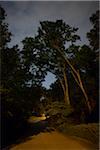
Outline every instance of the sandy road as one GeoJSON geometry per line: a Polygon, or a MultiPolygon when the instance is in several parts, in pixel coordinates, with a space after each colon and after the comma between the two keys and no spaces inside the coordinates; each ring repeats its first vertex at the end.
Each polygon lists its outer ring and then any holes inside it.
{"type": "Polygon", "coordinates": [[[21,144],[16,145],[9,150],[96,150],[96,149],[93,144],[89,142],[81,139],[78,139],[74,137],[65,136],[62,134],[56,131],[52,131],[54,132],[43,132],[42,134],[42,132],[37,135],[31,136],[29,140],[28,140],[23,143],[19,143],[21,144]]]}

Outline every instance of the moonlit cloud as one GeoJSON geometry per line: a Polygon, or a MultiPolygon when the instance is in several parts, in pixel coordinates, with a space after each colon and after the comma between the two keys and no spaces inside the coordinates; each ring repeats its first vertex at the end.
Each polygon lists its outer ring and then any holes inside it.
{"type": "MultiPolygon", "coordinates": [[[[72,26],[79,27],[79,29],[77,33],[80,35],[81,39],[82,40],[78,43],[81,44],[88,43],[87,39],[86,38],[86,33],[91,29],[91,25],[89,19],[89,17],[99,9],[99,2],[97,1],[54,1],[56,2],[50,1],[7,1],[4,1],[0,2],[1,5],[5,10],[7,14],[7,18],[6,21],[7,21],[9,25],[9,29],[12,33],[13,35],[11,45],[15,45],[16,44],[21,45],[21,41],[27,36],[34,36],[37,32],[37,31],[39,24],[40,21],[48,20],[50,21],[54,21],[58,19],[62,19],[63,20],[68,24],[72,26]]],[[[52,82],[51,80],[55,81],[54,80],[53,76],[50,76],[48,80],[48,83],[46,83],[46,86],[50,84],[52,82]]]]}

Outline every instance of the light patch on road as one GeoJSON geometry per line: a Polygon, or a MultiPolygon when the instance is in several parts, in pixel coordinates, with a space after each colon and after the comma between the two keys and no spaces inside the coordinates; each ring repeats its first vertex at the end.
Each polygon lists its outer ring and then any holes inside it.
{"type": "Polygon", "coordinates": [[[37,117],[35,116],[31,116],[28,120],[28,122],[40,122],[38,121],[46,120],[46,116],[37,117]]]}

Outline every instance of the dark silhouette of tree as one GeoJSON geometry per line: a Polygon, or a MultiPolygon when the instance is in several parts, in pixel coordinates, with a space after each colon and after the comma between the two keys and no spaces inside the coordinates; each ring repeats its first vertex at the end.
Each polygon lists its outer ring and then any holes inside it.
{"type": "Polygon", "coordinates": [[[8,144],[16,138],[20,133],[19,129],[22,128],[23,125],[26,120],[31,114],[33,108],[37,103],[38,105],[40,100],[41,94],[41,83],[43,80],[44,75],[36,70],[38,68],[36,68],[34,73],[36,73],[33,77],[33,73],[29,70],[29,66],[28,59],[30,59],[27,55],[23,55],[26,57],[22,59],[22,54],[17,45],[12,47],[9,47],[9,43],[11,40],[11,34],[8,29],[8,24],[5,22],[6,16],[4,9],[0,6],[0,50],[1,74],[0,92],[1,98],[1,116],[2,136],[2,146],[4,146],[8,144]],[[29,81],[33,80],[32,81],[32,82],[29,81]]]}
{"type": "Polygon", "coordinates": [[[65,61],[59,54],[55,49],[51,43],[50,42],[56,39],[57,39],[59,43],[58,46],[65,51],[67,51],[66,46],[65,48],[66,41],[70,43],[75,42],[78,38],[79,40],[79,36],[75,35],[75,32],[78,30],[75,28],[73,28],[68,25],[66,25],[62,20],[58,20],[55,22],[50,22],[48,21],[40,22],[41,26],[38,30],[38,36],[35,38],[38,42],[38,48],[40,52],[37,54],[39,54],[38,58],[40,61],[40,63],[47,65],[47,71],[49,71],[56,75],[56,78],[59,79],[60,82],[65,96],[65,102],[68,104],[70,104],[68,89],[68,83],[66,73],[67,71],[65,61]]]}
{"type": "Polygon", "coordinates": [[[22,41],[23,45],[23,48],[21,52],[22,60],[23,68],[25,69],[27,76],[26,82],[27,80],[28,82],[26,83],[30,83],[30,86],[41,86],[43,81],[44,81],[44,80],[46,73],[47,75],[46,70],[43,63],[39,61],[41,61],[41,57],[40,59],[41,56],[39,56],[40,50],[39,51],[38,46],[37,39],[32,38],[30,37],[31,38],[26,38],[22,41]]]}
{"type": "MultiPolygon", "coordinates": [[[[78,36],[74,33],[78,30],[75,28],[73,28],[68,25],[67,25],[60,20],[59,20],[55,22],[44,21],[46,22],[41,22],[41,28],[39,28],[39,35],[40,41],[44,42],[46,46],[48,49],[53,51],[53,54],[55,53],[56,58],[58,58],[60,59],[55,62],[59,63],[56,65],[60,64],[59,67],[63,73],[63,77],[64,81],[65,81],[65,85],[60,84],[63,85],[62,87],[64,90],[64,86],[67,85],[66,86],[64,92],[67,93],[67,95],[66,98],[68,96],[68,85],[66,75],[66,68],[70,67],[72,75],[82,91],[85,97],[86,103],[86,107],[88,108],[89,112],[91,111],[91,107],[88,100],[88,97],[84,88],[79,72],[71,63],[69,59],[71,58],[67,56],[69,49],[68,47],[67,50],[65,45],[69,43],[68,42],[70,43],[70,47],[73,46],[76,40],[79,39],[79,36],[78,36]],[[66,91],[67,88],[67,92],[66,91]]],[[[67,103],[69,103],[68,98],[67,99],[67,103]]],[[[53,59],[53,55],[52,55],[52,59],[54,60],[56,59],[53,59]]],[[[61,73],[56,74],[58,75],[61,73]]]]}
{"type": "Polygon", "coordinates": [[[95,11],[97,12],[90,17],[90,21],[93,26],[94,27],[90,30],[91,31],[87,33],[87,38],[89,39],[90,45],[92,48],[92,49],[96,51],[97,50],[99,50],[99,11],[95,11]]]}
{"type": "Polygon", "coordinates": [[[90,94],[92,90],[93,93],[92,96],[91,104],[93,108],[93,109],[92,113],[90,117],[90,121],[98,121],[99,119],[99,11],[100,10],[96,11],[96,13],[92,14],[90,18],[90,21],[93,27],[90,31],[90,32],[87,33],[87,37],[90,43],[91,52],[92,50],[94,54],[94,56],[92,60],[92,62],[90,62],[89,77],[93,80],[90,80],[94,82],[90,82],[89,86],[90,85],[89,89],[90,87],[90,94]]]}
{"type": "MultiPolygon", "coordinates": [[[[1,82],[0,86],[1,102],[1,118],[2,136],[3,136],[2,140],[4,140],[1,142],[5,142],[6,132],[8,133],[7,129],[8,130],[11,129],[10,126],[11,120],[13,117],[15,110],[13,112],[11,111],[12,107],[12,103],[13,104],[17,102],[14,102],[14,95],[13,97],[14,91],[14,87],[15,89],[21,83],[16,82],[15,77],[17,77],[16,74],[20,69],[20,68],[19,50],[17,46],[14,46],[11,48],[8,47],[8,43],[10,42],[11,38],[11,34],[8,30],[8,24],[5,23],[5,19],[6,15],[4,10],[0,5],[0,51],[1,57],[0,55],[1,65],[1,82]],[[16,85],[17,83],[18,85],[16,85]]],[[[16,107],[17,109],[17,106],[16,107]]]]}
{"type": "Polygon", "coordinates": [[[53,101],[63,101],[64,97],[63,89],[62,88],[60,84],[59,80],[56,80],[55,82],[50,85],[50,90],[49,88],[50,95],[53,101]]]}
{"type": "MultiPolygon", "coordinates": [[[[89,46],[85,45],[81,46],[78,47],[74,45],[70,47],[70,51],[72,63],[79,69],[82,77],[85,83],[85,88],[88,94],[89,99],[91,106],[92,112],[93,112],[95,108],[95,110],[97,114],[93,116],[96,116],[99,114],[97,113],[98,107],[98,95],[99,71],[99,54],[98,50],[99,46],[98,44],[99,38],[98,26],[99,28],[99,21],[98,10],[95,15],[94,13],[90,18],[90,20],[93,24],[93,28],[88,34],[87,32],[87,36],[90,42],[90,44],[89,46]]],[[[95,119],[91,120],[98,120],[97,117],[96,118],[94,117],[95,119]]]]}

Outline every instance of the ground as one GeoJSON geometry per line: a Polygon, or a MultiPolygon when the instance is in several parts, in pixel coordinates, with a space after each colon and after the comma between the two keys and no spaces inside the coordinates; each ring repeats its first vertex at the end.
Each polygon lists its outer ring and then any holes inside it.
{"type": "Polygon", "coordinates": [[[91,145],[93,144],[82,139],[78,139],[74,137],[66,137],[60,133],[56,131],[54,131],[52,132],[41,133],[35,136],[29,137],[31,138],[27,141],[25,141],[25,142],[15,146],[10,149],[11,150],[95,150],[94,145],[91,145]]]}
{"type": "MultiPolygon", "coordinates": [[[[10,147],[10,150],[97,150],[94,145],[90,142],[86,140],[72,136],[66,136],[59,132],[55,130],[54,131],[52,130],[48,130],[46,129],[41,132],[35,132],[37,133],[30,136],[25,140],[21,141],[19,144],[15,144],[10,147]]],[[[41,127],[42,128],[46,125],[42,123],[44,122],[42,121],[41,121],[35,126],[37,131],[41,127]],[[38,126],[38,129],[37,128],[38,126]]],[[[40,118],[40,120],[45,120],[42,118],[40,118]]],[[[32,118],[30,120],[32,123],[32,118]]]]}

